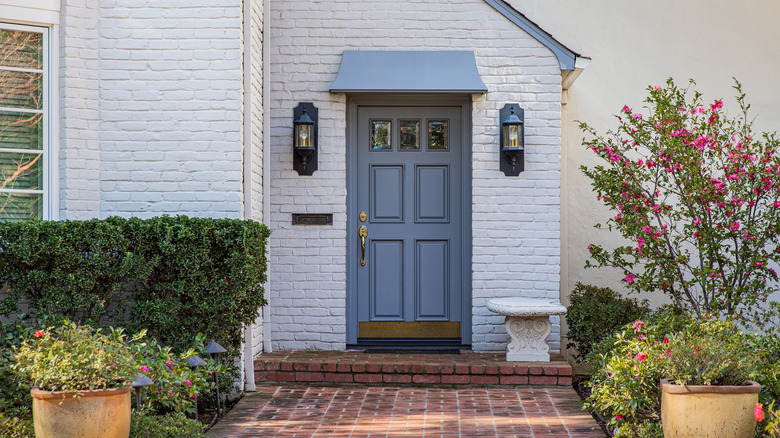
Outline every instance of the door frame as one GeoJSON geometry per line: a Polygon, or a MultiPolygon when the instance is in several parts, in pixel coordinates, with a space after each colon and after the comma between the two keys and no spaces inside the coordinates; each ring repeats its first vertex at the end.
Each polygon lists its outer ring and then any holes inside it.
{"type": "Polygon", "coordinates": [[[347,348],[356,348],[358,339],[357,280],[357,271],[359,260],[357,252],[358,238],[357,179],[358,170],[357,155],[357,129],[353,129],[357,123],[357,106],[397,106],[401,107],[418,106],[457,106],[461,108],[463,149],[461,156],[461,218],[461,235],[462,255],[460,264],[462,288],[461,295],[461,347],[470,347],[472,339],[472,286],[471,281],[472,259],[472,122],[472,108],[471,95],[453,94],[431,94],[425,93],[384,95],[380,94],[362,94],[348,95],[346,111],[346,166],[347,198],[346,281],[347,285],[346,304],[346,340],[347,348]]]}

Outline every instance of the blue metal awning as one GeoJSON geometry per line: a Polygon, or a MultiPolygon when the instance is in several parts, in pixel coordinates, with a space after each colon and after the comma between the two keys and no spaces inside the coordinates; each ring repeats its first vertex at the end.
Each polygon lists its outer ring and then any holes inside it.
{"type": "Polygon", "coordinates": [[[334,93],[380,92],[427,92],[483,94],[487,92],[487,88],[480,78],[473,51],[344,51],[338,75],[329,90],[334,93]]]}

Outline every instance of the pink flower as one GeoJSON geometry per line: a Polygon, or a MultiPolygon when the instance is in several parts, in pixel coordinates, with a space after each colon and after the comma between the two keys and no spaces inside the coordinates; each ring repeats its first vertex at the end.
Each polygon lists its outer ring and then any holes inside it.
{"type": "Polygon", "coordinates": [[[625,278],[626,283],[631,284],[634,282],[635,276],[632,274],[627,274],[625,278]]]}
{"type": "Polygon", "coordinates": [[[645,362],[647,358],[647,354],[640,352],[635,356],[636,360],[637,360],[641,363],[645,362]]]}
{"type": "Polygon", "coordinates": [[[653,86],[653,91],[659,91],[660,89],[660,87],[658,86],[653,86]]]}
{"type": "Polygon", "coordinates": [[[764,264],[761,262],[755,262],[756,267],[760,267],[764,264]]]}
{"type": "Polygon", "coordinates": [[[632,328],[637,332],[639,332],[644,326],[645,328],[645,323],[640,320],[636,320],[632,325],[632,328]]]}
{"type": "Polygon", "coordinates": [[[756,403],[756,406],[754,410],[754,416],[757,422],[762,422],[764,419],[763,407],[762,407],[761,403],[756,403]]]}
{"type": "Polygon", "coordinates": [[[192,386],[192,384],[189,380],[185,380],[185,385],[186,383],[188,387],[192,386]]]}
{"type": "Polygon", "coordinates": [[[668,344],[670,341],[668,337],[664,337],[663,339],[663,343],[668,344]]]}
{"type": "Polygon", "coordinates": [[[626,106],[628,105],[623,105],[625,106],[621,109],[625,112],[630,112],[630,107],[626,106]]]}
{"type": "Polygon", "coordinates": [[[196,398],[197,397],[194,393],[192,396],[191,394],[191,398],[196,398]]]}
{"type": "Polygon", "coordinates": [[[642,118],[642,114],[640,113],[636,113],[631,116],[635,119],[639,119],[642,118]]]}
{"type": "Polygon", "coordinates": [[[140,370],[148,373],[150,372],[147,366],[140,366],[139,368],[140,370]]]}
{"type": "Polygon", "coordinates": [[[617,419],[615,420],[623,420],[626,418],[621,414],[617,414],[615,418],[617,419]]]}
{"type": "Polygon", "coordinates": [[[45,335],[44,334],[42,331],[38,330],[37,329],[34,333],[34,336],[37,338],[39,338],[45,335]]]}
{"type": "Polygon", "coordinates": [[[780,201],[775,201],[774,203],[774,207],[780,207],[780,201]]]}

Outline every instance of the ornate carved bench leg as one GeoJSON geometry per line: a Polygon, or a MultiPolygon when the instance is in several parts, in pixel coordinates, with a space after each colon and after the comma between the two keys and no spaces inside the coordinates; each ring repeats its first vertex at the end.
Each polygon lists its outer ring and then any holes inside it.
{"type": "Polygon", "coordinates": [[[535,361],[548,362],[550,359],[549,352],[549,347],[546,342],[547,336],[551,333],[552,325],[548,316],[525,317],[515,316],[507,316],[505,322],[506,329],[511,339],[507,349],[507,361],[535,361]]]}

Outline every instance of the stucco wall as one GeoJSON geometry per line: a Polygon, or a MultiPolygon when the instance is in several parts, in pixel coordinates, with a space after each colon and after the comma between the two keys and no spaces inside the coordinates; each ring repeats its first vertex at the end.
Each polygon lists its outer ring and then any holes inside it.
{"type": "MultiPolygon", "coordinates": [[[[780,93],[772,73],[780,70],[780,58],[776,56],[776,42],[780,40],[780,28],[776,24],[776,17],[780,16],[780,3],[768,1],[736,2],[725,0],[694,0],[682,2],[670,0],[649,3],[600,0],[581,2],[570,0],[511,0],[515,7],[573,49],[594,59],[570,89],[564,116],[563,154],[564,158],[564,230],[562,266],[562,293],[565,304],[569,292],[577,281],[622,289],[619,272],[584,268],[589,243],[610,241],[610,233],[593,229],[592,225],[608,218],[608,212],[597,204],[588,179],[579,171],[580,164],[596,164],[595,157],[581,146],[582,135],[575,120],[586,121],[602,132],[617,125],[613,116],[625,104],[638,108],[645,96],[647,85],[661,84],[671,76],[681,85],[694,78],[707,101],[723,97],[727,107],[734,104],[732,75],[741,81],[748,97],[757,130],[780,130],[780,93]]],[[[654,295],[650,300],[658,305],[663,299],[654,295]]]]}
{"type": "MultiPolygon", "coordinates": [[[[274,349],[340,349],[345,347],[346,237],[345,94],[330,94],[327,89],[337,74],[343,50],[368,49],[379,50],[475,50],[479,71],[489,90],[487,94],[473,96],[472,168],[473,172],[473,347],[477,350],[504,350],[507,338],[502,317],[491,314],[484,305],[489,298],[500,296],[529,296],[559,298],[559,238],[560,68],[551,52],[480,0],[462,0],[446,2],[414,1],[399,2],[339,0],[327,2],[273,2],[271,13],[271,142],[273,166],[271,170],[271,294],[274,349]],[[505,177],[498,169],[498,111],[506,102],[520,102],[526,111],[526,171],[518,178],[505,177]],[[292,170],[292,109],[300,102],[310,101],[319,108],[319,170],[311,177],[302,177],[292,170]],[[330,227],[292,227],[291,213],[333,213],[334,224],[330,227]]],[[[559,346],[557,318],[550,344],[554,352],[559,346]]]]}

